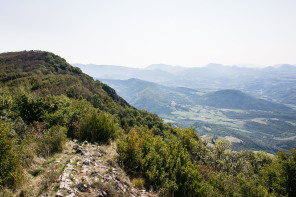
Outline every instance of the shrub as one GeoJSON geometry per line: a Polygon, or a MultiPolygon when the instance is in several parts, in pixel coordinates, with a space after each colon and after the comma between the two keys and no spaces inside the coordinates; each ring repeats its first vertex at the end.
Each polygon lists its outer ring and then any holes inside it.
{"type": "Polygon", "coordinates": [[[20,162],[15,152],[15,148],[13,144],[13,140],[8,139],[7,136],[7,130],[1,122],[0,124],[0,185],[11,187],[15,185],[16,181],[20,180],[21,175],[20,162]]]}
{"type": "Polygon", "coordinates": [[[36,155],[37,144],[35,139],[36,138],[30,135],[25,135],[27,136],[24,136],[19,147],[20,153],[20,157],[22,166],[27,168],[31,166],[33,162],[33,160],[36,155]]]}
{"type": "Polygon", "coordinates": [[[104,113],[96,114],[98,113],[94,110],[86,115],[84,119],[83,118],[80,124],[79,135],[80,140],[87,140],[91,142],[109,142],[115,138],[115,126],[113,121],[111,117],[104,113]]]}
{"type": "Polygon", "coordinates": [[[120,160],[125,166],[126,167],[134,170],[139,169],[141,163],[142,155],[143,155],[142,152],[141,146],[143,142],[143,138],[140,137],[137,131],[138,128],[134,129],[131,129],[126,138],[123,138],[118,141],[117,146],[117,152],[118,152],[120,156],[120,160]]]}
{"type": "Polygon", "coordinates": [[[49,109],[49,105],[48,103],[43,100],[45,99],[40,98],[36,100],[34,100],[27,97],[29,96],[23,95],[22,95],[15,100],[14,107],[13,106],[14,109],[22,119],[22,120],[28,124],[33,122],[34,121],[38,121],[42,120],[45,113],[45,111],[49,109]]]}
{"type": "Polygon", "coordinates": [[[46,157],[58,152],[61,152],[63,149],[64,143],[65,145],[67,129],[64,127],[57,125],[59,126],[54,126],[47,131],[45,131],[44,135],[39,139],[37,143],[38,149],[37,151],[39,155],[46,157]]]}

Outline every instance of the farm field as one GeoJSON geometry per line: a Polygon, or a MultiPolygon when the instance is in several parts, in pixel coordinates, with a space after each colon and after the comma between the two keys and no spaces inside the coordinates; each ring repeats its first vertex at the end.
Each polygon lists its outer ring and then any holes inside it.
{"type": "MultiPolygon", "coordinates": [[[[280,150],[284,150],[286,151],[296,146],[296,114],[293,112],[277,112],[253,110],[244,110],[219,108],[197,105],[193,106],[187,105],[182,105],[177,109],[184,109],[182,110],[177,110],[168,115],[160,115],[167,122],[171,122],[173,125],[183,127],[195,127],[198,134],[203,137],[211,137],[214,139],[224,138],[230,141],[235,149],[239,150],[249,148],[247,149],[262,150],[272,153],[275,153],[280,150]]],[[[289,106],[293,108],[294,106],[289,106]]]]}

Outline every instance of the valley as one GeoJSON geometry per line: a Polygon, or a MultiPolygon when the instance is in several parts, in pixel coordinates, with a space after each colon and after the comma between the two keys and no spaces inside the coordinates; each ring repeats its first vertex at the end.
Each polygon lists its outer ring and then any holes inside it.
{"type": "MultiPolygon", "coordinates": [[[[257,84],[261,83],[261,97],[256,98],[257,92],[253,90],[253,94],[247,94],[239,90],[229,89],[221,90],[217,87],[213,89],[209,87],[217,82],[216,78],[212,79],[214,83],[206,82],[204,87],[209,88],[196,88],[171,86],[167,86],[161,83],[150,82],[134,78],[125,80],[107,79],[99,79],[110,86],[129,103],[139,109],[145,109],[159,115],[164,121],[183,128],[190,127],[194,127],[197,133],[205,138],[209,138],[217,139],[221,138],[232,139],[232,145],[235,150],[260,150],[275,154],[280,150],[287,151],[296,146],[296,116],[295,105],[290,102],[283,103],[275,102],[280,98],[288,97],[291,102],[293,96],[293,91],[286,90],[286,95],[280,93],[284,90],[280,86],[285,87],[293,82],[292,74],[287,72],[295,68],[291,66],[283,66],[283,70],[278,75],[290,75],[289,79],[282,78],[281,83],[277,80],[274,71],[278,68],[268,68],[268,73],[274,73],[271,75],[265,76],[266,80],[260,78],[253,81],[241,83],[241,86],[249,87],[253,87],[257,84]],[[270,83],[267,81],[274,81],[273,85],[264,85],[270,83]],[[269,97],[273,94],[278,97],[269,97]],[[263,92],[270,92],[264,95],[263,92]],[[272,90],[268,89],[272,86],[272,90]]],[[[146,69],[150,70],[155,69],[154,72],[162,69],[170,74],[175,74],[178,72],[184,72],[185,68],[177,67],[173,70],[170,66],[156,65],[146,69]]],[[[226,69],[223,73],[230,78],[229,73],[232,68],[223,68],[226,69]]],[[[252,69],[242,68],[234,68],[241,71],[252,71],[252,69]]],[[[222,69],[219,65],[209,67],[212,68],[222,69]]],[[[225,83],[227,88],[227,80],[223,79],[221,85],[225,83]]],[[[245,88],[246,92],[250,92],[251,88],[245,88]]],[[[248,72],[243,75],[251,75],[248,72]]],[[[160,82],[164,78],[158,78],[160,82]]],[[[149,78],[149,73],[145,78],[149,78]]]]}

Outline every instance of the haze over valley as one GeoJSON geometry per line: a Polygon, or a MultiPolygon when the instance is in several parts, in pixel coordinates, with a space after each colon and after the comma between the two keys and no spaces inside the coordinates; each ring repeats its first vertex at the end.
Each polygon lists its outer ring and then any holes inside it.
{"type": "Polygon", "coordinates": [[[122,97],[132,105],[139,109],[145,109],[157,114],[166,121],[176,126],[187,127],[195,127],[198,134],[204,137],[225,138],[231,141],[236,150],[245,149],[263,150],[274,154],[281,149],[288,150],[296,145],[296,70],[296,66],[287,64],[258,68],[251,68],[235,66],[225,66],[218,64],[210,64],[203,67],[188,68],[184,67],[159,64],[154,64],[144,68],[130,68],[121,66],[73,64],[92,76],[109,85],[122,97]]]}

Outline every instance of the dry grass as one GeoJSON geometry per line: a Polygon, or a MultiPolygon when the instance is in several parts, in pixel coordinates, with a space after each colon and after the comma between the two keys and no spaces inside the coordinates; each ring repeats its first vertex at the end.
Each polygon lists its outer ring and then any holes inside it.
{"type": "Polygon", "coordinates": [[[132,183],[135,187],[139,189],[143,189],[145,184],[145,180],[142,178],[134,178],[132,181],[132,183]]]}

